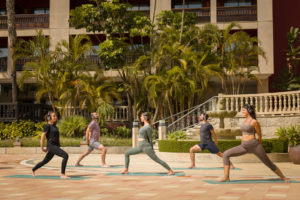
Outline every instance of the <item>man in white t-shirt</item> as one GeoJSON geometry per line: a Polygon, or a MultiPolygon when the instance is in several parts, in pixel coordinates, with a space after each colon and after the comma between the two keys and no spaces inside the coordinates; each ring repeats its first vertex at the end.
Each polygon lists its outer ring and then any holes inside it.
{"type": "Polygon", "coordinates": [[[108,167],[110,166],[106,165],[105,160],[107,150],[104,146],[103,144],[99,143],[100,133],[100,127],[98,123],[98,119],[99,117],[97,113],[96,112],[92,112],[91,115],[92,120],[88,126],[87,130],[86,131],[86,143],[88,144],[88,148],[78,159],[75,165],[76,166],[82,166],[80,163],[81,160],[86,156],[91,153],[94,149],[98,149],[102,151],[102,167],[108,167]]]}

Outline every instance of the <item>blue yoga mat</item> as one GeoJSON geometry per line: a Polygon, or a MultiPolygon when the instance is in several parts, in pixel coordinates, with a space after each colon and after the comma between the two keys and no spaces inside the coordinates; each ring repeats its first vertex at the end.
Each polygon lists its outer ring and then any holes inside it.
{"type": "Polygon", "coordinates": [[[90,177],[84,176],[69,176],[71,177],[67,179],[63,179],[59,177],[61,176],[53,176],[39,175],[35,176],[35,177],[31,175],[25,175],[19,174],[20,175],[3,176],[6,178],[17,178],[34,179],[49,179],[66,180],[78,180],[87,179],[90,177]]]}
{"type": "MultiPolygon", "coordinates": [[[[222,167],[210,167],[212,168],[204,167],[198,167],[196,168],[172,168],[175,170],[224,170],[224,168],[222,167]]],[[[233,168],[230,170],[243,170],[240,168],[233,168]]]]}
{"type": "MultiPolygon", "coordinates": [[[[143,172],[131,172],[127,174],[123,174],[112,172],[111,173],[107,173],[104,175],[111,176],[167,176],[167,173],[159,173],[143,172]]],[[[171,176],[185,176],[185,174],[183,173],[174,173],[176,174],[171,176]]]]}
{"type": "MultiPolygon", "coordinates": [[[[100,165],[87,165],[81,166],[67,165],[67,167],[78,168],[104,168],[100,165]]],[[[121,165],[110,165],[110,167],[106,169],[113,168],[122,168],[125,166],[121,165]]]]}
{"type": "MultiPolygon", "coordinates": [[[[247,184],[264,183],[285,183],[285,182],[279,179],[259,179],[261,180],[257,179],[258,180],[251,179],[253,180],[233,180],[226,182],[218,182],[214,180],[204,180],[204,182],[211,184],[247,184]]],[[[291,180],[290,183],[300,183],[300,181],[297,181],[291,180]]]]}

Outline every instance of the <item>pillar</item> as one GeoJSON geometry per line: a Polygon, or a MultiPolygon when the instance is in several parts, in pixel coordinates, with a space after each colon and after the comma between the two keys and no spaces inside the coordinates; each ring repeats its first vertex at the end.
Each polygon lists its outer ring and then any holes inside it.
{"type": "Polygon", "coordinates": [[[150,18],[152,21],[153,17],[153,13],[156,17],[157,13],[158,15],[161,11],[166,10],[171,10],[171,0],[150,0],[150,18]]]}
{"type": "Polygon", "coordinates": [[[167,132],[165,120],[160,120],[159,123],[159,127],[158,132],[159,136],[159,140],[166,140],[166,134],[167,132]]]}
{"type": "Polygon", "coordinates": [[[67,40],[65,41],[69,42],[69,21],[68,23],[70,12],[70,0],[51,0],[50,3],[50,22],[49,26],[50,42],[50,49],[52,50],[55,48],[56,44],[62,40],[67,40]]]}
{"type": "Polygon", "coordinates": [[[132,147],[137,147],[138,145],[138,133],[139,129],[138,126],[138,122],[133,122],[132,131],[132,147]]]}
{"type": "Polygon", "coordinates": [[[210,0],[210,16],[211,14],[210,18],[211,20],[209,21],[213,24],[216,24],[217,22],[217,0],[210,0]]]}

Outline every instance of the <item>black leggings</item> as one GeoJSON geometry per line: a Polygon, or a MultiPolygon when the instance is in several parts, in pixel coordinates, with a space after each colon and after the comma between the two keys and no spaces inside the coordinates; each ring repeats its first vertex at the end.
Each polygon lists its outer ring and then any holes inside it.
{"type": "Polygon", "coordinates": [[[48,151],[44,159],[40,162],[33,168],[32,167],[32,171],[35,171],[41,167],[46,164],[52,159],[54,155],[56,155],[63,158],[61,168],[61,174],[65,174],[65,171],[68,159],[68,154],[58,146],[49,144],[47,146],[47,151],[48,151]]]}

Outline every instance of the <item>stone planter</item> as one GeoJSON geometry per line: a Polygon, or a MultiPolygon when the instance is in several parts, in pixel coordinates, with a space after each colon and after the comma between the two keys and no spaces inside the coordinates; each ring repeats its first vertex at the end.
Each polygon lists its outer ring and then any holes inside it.
{"type": "Polygon", "coordinates": [[[240,130],[241,129],[226,129],[218,128],[220,129],[215,129],[215,133],[216,133],[218,139],[236,139],[236,136],[241,136],[242,134],[240,130]]]}
{"type": "Polygon", "coordinates": [[[289,147],[289,156],[291,160],[294,164],[300,164],[300,144],[299,144],[295,147],[289,147]]]}

